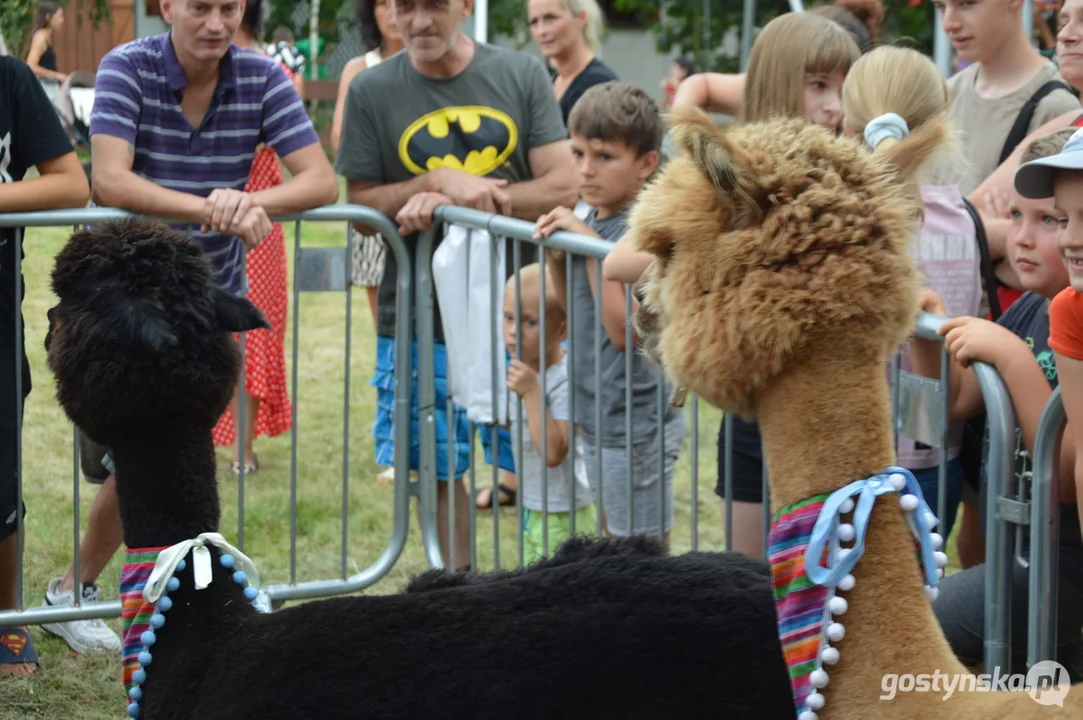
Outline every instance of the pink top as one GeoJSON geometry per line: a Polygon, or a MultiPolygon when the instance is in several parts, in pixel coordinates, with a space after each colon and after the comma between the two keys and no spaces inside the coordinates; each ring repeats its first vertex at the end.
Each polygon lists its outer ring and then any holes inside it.
{"type": "MultiPolygon", "coordinates": [[[[973,222],[967,212],[959,189],[956,185],[944,186],[927,185],[920,187],[924,204],[924,223],[919,227],[914,249],[919,271],[924,279],[924,286],[937,292],[943,300],[946,314],[950,317],[978,315],[982,296],[980,254],[973,222]]],[[[939,463],[939,449],[917,445],[913,439],[899,436],[898,464],[912,471],[934,467],[939,463]]],[[[949,431],[949,460],[958,457],[962,440],[962,423],[953,423],[949,431]]],[[[905,371],[910,368],[907,347],[903,346],[901,366],[905,371]]],[[[890,364],[887,371],[890,384],[890,364]]]]}

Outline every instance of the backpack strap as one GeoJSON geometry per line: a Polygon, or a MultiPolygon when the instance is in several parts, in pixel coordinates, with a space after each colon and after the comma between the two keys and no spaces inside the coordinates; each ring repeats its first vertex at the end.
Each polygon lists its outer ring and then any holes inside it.
{"type": "Polygon", "coordinates": [[[1001,311],[998,294],[997,294],[999,283],[996,277],[995,268],[992,262],[983,221],[978,211],[967,198],[963,197],[963,203],[974,224],[981,262],[981,269],[983,281],[993,321],[997,321],[1001,315],[1001,311]]]}
{"type": "Polygon", "coordinates": [[[1071,88],[1063,82],[1056,80],[1052,80],[1042,85],[1022,107],[1010,131],[998,161],[998,165],[1003,163],[1017,146],[1023,141],[1027,134],[1034,114],[1039,104],[1043,98],[1055,90],[1063,89],[1071,93],[1071,88]]]}

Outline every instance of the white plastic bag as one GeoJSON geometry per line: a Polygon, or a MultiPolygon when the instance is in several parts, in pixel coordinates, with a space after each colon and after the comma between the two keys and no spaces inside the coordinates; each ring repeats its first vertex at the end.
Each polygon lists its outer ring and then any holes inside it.
{"type": "Polygon", "coordinates": [[[502,324],[506,253],[503,240],[494,242],[488,232],[448,225],[443,241],[433,254],[432,269],[436,300],[440,306],[447,356],[447,378],[449,395],[455,403],[466,409],[469,419],[478,424],[506,424],[509,418],[506,380],[507,366],[502,324]],[[494,413],[492,356],[496,353],[496,419],[494,413]],[[497,283],[495,294],[490,281],[494,275],[497,283]],[[496,345],[491,341],[495,322],[496,345]]]}

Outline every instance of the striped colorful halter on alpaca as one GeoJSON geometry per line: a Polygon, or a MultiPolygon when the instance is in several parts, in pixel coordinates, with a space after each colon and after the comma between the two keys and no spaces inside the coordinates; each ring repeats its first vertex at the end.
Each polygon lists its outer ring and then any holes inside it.
{"type": "Polygon", "coordinates": [[[158,555],[167,547],[151,548],[127,549],[120,579],[120,594],[122,605],[122,631],[123,647],[122,672],[126,699],[134,685],[132,677],[141,667],[138,657],[144,645],[141,640],[142,634],[151,629],[151,618],[155,613],[155,603],[144,599],[144,588],[154,568],[158,555]]]}
{"type": "Polygon", "coordinates": [[[209,532],[167,547],[127,549],[121,575],[120,588],[122,603],[122,631],[123,647],[122,672],[127,700],[127,715],[132,718],[140,717],[146,671],[152,660],[151,648],[157,640],[156,632],[165,626],[166,614],[174,605],[168,593],[180,589],[180,580],[175,574],[185,570],[187,563],[185,558],[191,555],[193,566],[191,581],[197,591],[209,586],[213,579],[210,545],[218,550],[218,565],[232,573],[232,580],[242,587],[243,596],[259,612],[267,611],[257,602],[259,581],[258,572],[253,562],[218,533],[209,532]]]}
{"type": "Polygon", "coordinates": [[[819,495],[779,509],[772,524],[768,539],[768,557],[771,565],[780,639],[791,682],[798,720],[817,720],[816,712],[824,707],[825,699],[821,690],[828,685],[828,676],[822,665],[836,664],[840,657],[839,650],[828,643],[843,640],[846,628],[831,616],[842,616],[847,611],[847,601],[836,593],[852,590],[856,582],[851,572],[864,551],[864,540],[871,511],[877,496],[890,492],[900,492],[899,502],[915,540],[917,559],[931,600],[935,600],[938,580],[947,561],[946,555],[938,550],[944,540],[930,530],[938,523],[922,496],[920,487],[912,474],[903,468],[890,467],[885,472],[868,479],[856,481],[833,493],[819,495]],[[850,522],[843,522],[840,517],[853,512],[850,522]]]}

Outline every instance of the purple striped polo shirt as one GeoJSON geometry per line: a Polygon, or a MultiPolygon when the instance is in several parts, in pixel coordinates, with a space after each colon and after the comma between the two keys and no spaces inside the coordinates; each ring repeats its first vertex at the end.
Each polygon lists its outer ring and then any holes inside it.
{"type": "MultiPolygon", "coordinates": [[[[319,140],[300,97],[278,62],[254,51],[231,46],[222,60],[219,83],[207,114],[198,128],[193,128],[180,108],[181,92],[188,84],[167,33],[138,39],[112,49],[102,60],[96,75],[95,96],[90,123],[90,134],[104,134],[121,138],[135,145],[134,172],[164,187],[205,197],[218,188],[245,190],[257,146],[264,141],[282,158],[319,140]]],[[[195,226],[192,237],[201,243],[219,284],[231,292],[239,294],[242,287],[242,242],[238,237],[214,233],[200,233],[195,226]]]]}

